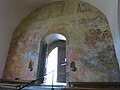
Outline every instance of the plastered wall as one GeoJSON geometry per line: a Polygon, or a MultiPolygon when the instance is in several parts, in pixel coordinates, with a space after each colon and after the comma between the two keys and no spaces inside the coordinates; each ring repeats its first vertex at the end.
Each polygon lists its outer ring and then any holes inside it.
{"type": "Polygon", "coordinates": [[[77,0],[74,3],[74,0],[63,0],[65,1],[61,1],[55,2],[45,5],[42,7],[33,12],[23,20],[15,31],[13,37],[10,48],[4,71],[3,78],[8,79],[13,79],[17,78],[27,80],[36,79],[37,75],[38,63],[39,60],[40,62],[39,56],[41,52],[40,51],[40,45],[42,38],[50,34],[57,33],[64,35],[66,38],[66,57],[67,63],[66,74],[66,78],[67,82],[95,82],[93,81],[102,82],[116,82],[120,81],[119,71],[115,53],[114,48],[111,32],[106,16],[96,8],[95,7],[83,2],[84,1],[77,0]],[[72,71],[70,66],[71,62],[75,62],[76,71],[72,71]],[[29,68],[29,64],[33,69],[32,72],[29,68]]]}

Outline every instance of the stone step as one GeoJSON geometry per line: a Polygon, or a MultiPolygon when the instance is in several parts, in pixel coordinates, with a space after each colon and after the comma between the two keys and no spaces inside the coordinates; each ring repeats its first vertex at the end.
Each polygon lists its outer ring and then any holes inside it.
{"type": "MultiPolygon", "coordinates": [[[[23,89],[21,90],[52,90],[52,87],[46,86],[29,86],[31,87],[26,87],[23,89]]],[[[53,90],[60,90],[65,87],[53,87],[53,90]]]]}
{"type": "Polygon", "coordinates": [[[63,88],[65,89],[60,89],[63,90],[120,90],[120,88],[63,88]]]}
{"type": "Polygon", "coordinates": [[[15,90],[16,88],[19,84],[14,84],[4,83],[0,83],[0,90],[15,90]]]}
{"type": "MultiPolygon", "coordinates": [[[[66,87],[68,85],[65,83],[54,83],[53,86],[55,87],[66,87]]],[[[52,85],[49,83],[43,83],[39,85],[41,86],[48,87],[52,87],[52,85]]]]}
{"type": "Polygon", "coordinates": [[[33,87],[28,87],[21,90],[120,90],[120,88],[63,88],[57,87],[53,87],[53,89],[50,87],[45,87],[35,86],[31,86],[33,87]]]}

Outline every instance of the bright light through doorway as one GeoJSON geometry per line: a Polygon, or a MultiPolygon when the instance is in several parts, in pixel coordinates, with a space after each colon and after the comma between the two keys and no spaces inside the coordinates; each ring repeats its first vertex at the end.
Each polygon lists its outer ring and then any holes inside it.
{"type": "Polygon", "coordinates": [[[57,81],[57,64],[58,60],[57,62],[58,58],[58,47],[56,47],[56,48],[52,50],[48,57],[47,62],[47,68],[46,72],[48,75],[47,74],[45,82],[49,84],[51,84],[53,80],[54,83],[58,82],[57,81]],[[54,75],[53,73],[54,71],[54,75]],[[53,79],[53,77],[54,77],[54,78],[53,79]]]}

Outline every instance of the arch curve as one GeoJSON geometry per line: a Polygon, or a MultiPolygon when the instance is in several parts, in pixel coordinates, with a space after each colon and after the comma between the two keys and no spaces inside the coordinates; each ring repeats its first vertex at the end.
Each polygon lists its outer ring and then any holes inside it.
{"type": "Polygon", "coordinates": [[[56,40],[60,40],[60,38],[54,39],[51,38],[58,36],[54,33],[60,34],[66,37],[67,39],[67,45],[66,43],[67,49],[66,58],[68,62],[67,67],[67,81],[71,82],[74,81],[87,81],[92,82],[90,81],[107,82],[120,81],[119,72],[119,71],[115,54],[113,41],[112,38],[110,29],[106,16],[99,10],[95,7],[91,5],[80,0],[65,0],[63,1],[59,1],[48,4],[40,8],[33,12],[23,20],[14,33],[10,49],[7,60],[7,64],[5,68],[3,78],[8,79],[21,78],[19,79],[27,80],[36,79],[37,75],[38,63],[39,60],[41,63],[41,59],[39,57],[42,49],[41,49],[40,45],[45,45],[43,48],[46,48],[46,45],[49,44],[56,40]],[[74,74],[70,72],[69,63],[71,61],[75,61],[77,70],[74,74]],[[34,63],[33,70],[29,71],[28,65],[30,61],[34,63]],[[108,31],[109,37],[106,36],[106,30],[108,31]],[[105,80],[104,80],[100,78],[105,78],[105,80]],[[44,42],[46,44],[41,44],[44,42]],[[50,35],[50,34],[54,34],[55,35],[50,35]],[[15,70],[15,73],[11,73],[14,72],[15,70]],[[111,64],[112,61],[112,66],[111,64]],[[80,64],[83,63],[82,65],[80,64]],[[112,68],[113,70],[110,69],[112,68]],[[29,73],[29,78],[28,76],[29,73]]]}

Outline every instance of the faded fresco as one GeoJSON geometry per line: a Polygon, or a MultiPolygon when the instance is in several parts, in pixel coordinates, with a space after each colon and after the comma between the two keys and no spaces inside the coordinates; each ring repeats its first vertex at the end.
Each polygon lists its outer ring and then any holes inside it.
{"type": "Polygon", "coordinates": [[[59,1],[55,2],[45,5],[34,11],[22,21],[15,31],[13,35],[13,37],[7,59],[6,64],[4,71],[3,78],[8,79],[13,79],[18,78],[23,80],[27,80],[36,79],[38,70],[38,62],[40,62],[39,56],[41,52],[40,49],[40,45],[43,38],[44,37],[50,34],[58,33],[63,35],[67,38],[66,42],[66,61],[67,59],[66,78],[67,82],[119,82],[120,80],[120,75],[117,61],[114,48],[111,32],[106,16],[96,8],[93,6],[87,3],[80,0],[66,0],[62,1],[59,1]]]}

